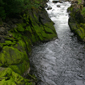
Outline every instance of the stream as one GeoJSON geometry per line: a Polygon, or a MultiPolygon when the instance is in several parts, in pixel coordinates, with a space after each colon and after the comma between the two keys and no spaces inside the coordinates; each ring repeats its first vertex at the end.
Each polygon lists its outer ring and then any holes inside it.
{"type": "Polygon", "coordinates": [[[47,5],[52,7],[52,9],[51,10],[47,10],[47,8],[45,8],[51,20],[55,23],[54,26],[56,31],[58,35],[58,39],[53,40],[46,43],[41,44],[37,46],[34,46],[32,52],[32,56],[30,57],[30,61],[33,67],[33,74],[39,79],[39,83],[38,81],[37,85],[85,85],[85,45],[81,42],[78,41],[76,37],[70,30],[68,23],[69,15],[67,12],[68,7],[72,6],[70,2],[54,3],[52,3],[52,0],[50,0],[47,4],[47,5]]]}

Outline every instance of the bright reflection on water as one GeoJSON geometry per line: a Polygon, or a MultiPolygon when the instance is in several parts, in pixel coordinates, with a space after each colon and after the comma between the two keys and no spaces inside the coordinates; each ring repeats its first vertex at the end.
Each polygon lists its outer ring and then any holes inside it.
{"type": "Polygon", "coordinates": [[[48,14],[51,19],[55,24],[55,26],[54,24],[57,34],[58,32],[58,37],[59,39],[54,40],[47,43],[42,44],[33,48],[33,53],[30,59],[31,63],[33,66],[33,72],[37,77],[40,80],[37,85],[85,85],[85,53],[85,48],[83,44],[78,42],[76,38],[76,37],[73,36],[73,32],[72,34],[68,25],[68,21],[69,15],[68,17],[67,9],[71,4],[69,2],[57,3],[52,3],[52,0],[47,3],[47,4],[53,8],[51,10],[47,10],[47,7],[46,9],[48,13],[48,14]],[[60,5],[60,7],[57,7],[57,5],[60,5]]]}

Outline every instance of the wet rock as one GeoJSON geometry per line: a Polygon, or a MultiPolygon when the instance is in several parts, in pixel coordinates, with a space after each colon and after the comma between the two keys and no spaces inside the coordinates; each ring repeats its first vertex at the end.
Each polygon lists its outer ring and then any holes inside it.
{"type": "Polygon", "coordinates": [[[60,7],[60,5],[57,5],[57,7],[60,7]]]}
{"type": "Polygon", "coordinates": [[[3,43],[5,43],[5,39],[3,38],[1,38],[0,42],[3,43]]]}
{"type": "Polygon", "coordinates": [[[47,10],[51,10],[53,8],[50,6],[48,6],[47,10]]]}
{"type": "Polygon", "coordinates": [[[6,31],[4,27],[0,27],[0,35],[2,35],[6,34],[6,31]]]}
{"type": "Polygon", "coordinates": [[[54,3],[61,2],[59,0],[55,0],[51,1],[54,3]]]}
{"type": "Polygon", "coordinates": [[[44,4],[44,7],[47,8],[49,6],[46,4],[44,4]]]}

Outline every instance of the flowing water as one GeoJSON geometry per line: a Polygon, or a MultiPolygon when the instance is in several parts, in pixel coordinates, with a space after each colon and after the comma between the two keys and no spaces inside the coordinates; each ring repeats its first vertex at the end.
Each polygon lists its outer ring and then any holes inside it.
{"type": "Polygon", "coordinates": [[[69,27],[68,24],[68,20],[69,16],[67,12],[67,8],[71,5],[70,2],[56,3],[52,3],[52,0],[50,0],[47,4],[53,8],[51,10],[47,10],[47,7],[46,10],[47,11],[49,16],[51,19],[55,24],[55,28],[58,35],[58,39],[42,44],[38,46],[34,46],[32,55],[30,59],[31,63],[33,66],[33,73],[36,74],[37,78],[40,80],[37,85],[85,85],[85,48],[83,44],[78,41],[76,37],[74,37],[72,32],[71,32],[69,27]]]}

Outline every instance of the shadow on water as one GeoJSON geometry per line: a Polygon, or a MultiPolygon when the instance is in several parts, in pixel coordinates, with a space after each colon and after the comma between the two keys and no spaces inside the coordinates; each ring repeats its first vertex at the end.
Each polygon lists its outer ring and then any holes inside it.
{"type": "Polygon", "coordinates": [[[51,41],[48,42],[40,45],[39,46],[35,46],[33,47],[32,56],[30,57],[30,61],[32,65],[32,71],[37,77],[40,81],[36,84],[39,85],[85,85],[85,48],[84,44],[81,43],[83,42],[78,42],[77,38],[73,36],[75,35],[70,31],[70,29],[68,25],[68,21],[69,17],[67,12],[67,8],[71,5],[70,2],[56,3],[57,4],[51,2],[50,0],[47,4],[53,8],[51,10],[47,10],[47,7],[46,10],[47,11],[49,16],[51,19],[55,24],[54,26],[55,26],[56,31],[58,34],[58,39],[51,41]]]}

